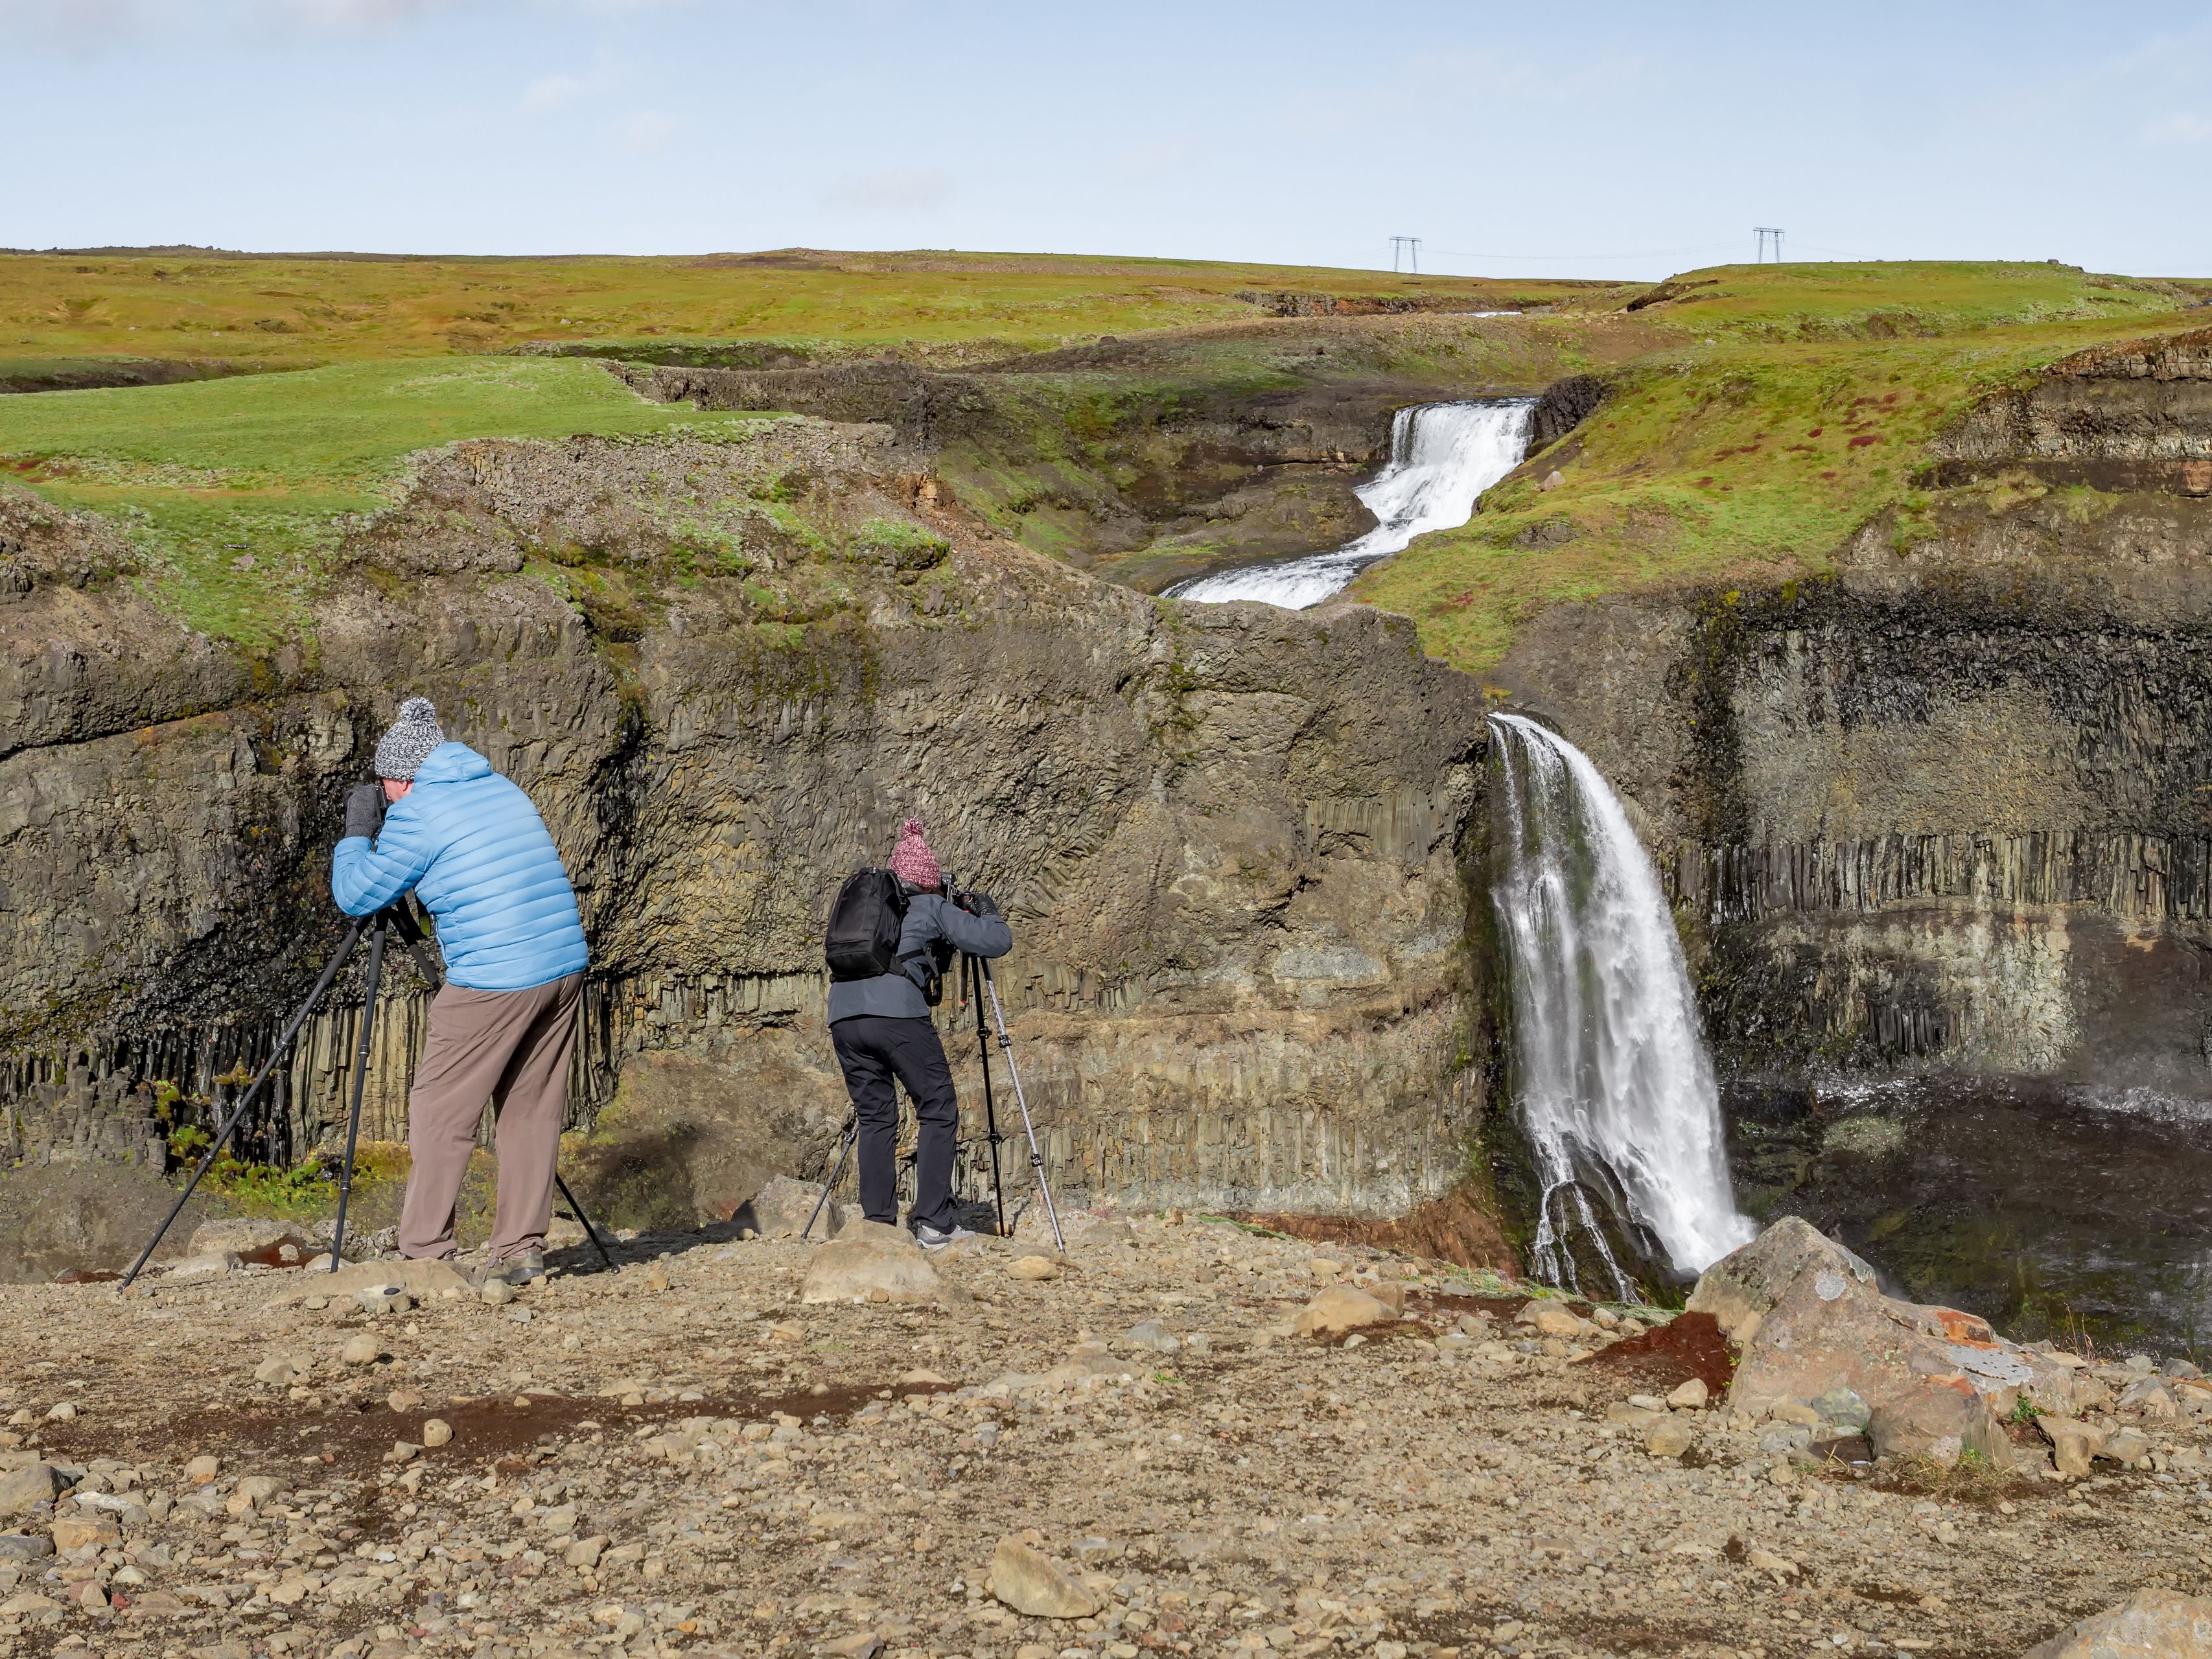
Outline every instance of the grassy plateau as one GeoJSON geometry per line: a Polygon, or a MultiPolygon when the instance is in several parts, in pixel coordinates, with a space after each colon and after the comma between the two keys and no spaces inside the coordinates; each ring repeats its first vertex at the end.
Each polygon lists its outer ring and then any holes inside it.
{"type": "MultiPolygon", "coordinates": [[[[146,591],[205,632],[253,647],[309,626],[312,596],[345,525],[397,498],[412,453],[459,439],[733,428],[750,417],[647,403],[579,354],[711,362],[769,348],[805,363],[876,356],[1002,374],[998,424],[948,447],[943,465],[962,495],[1040,550],[1073,557],[1100,519],[1093,498],[1178,489],[1177,423],[1282,395],[1386,382],[1412,398],[1534,390],[1566,374],[1598,374],[1608,394],[1595,416],[1492,492],[1468,526],[1426,538],[1360,579],[1357,596],[1416,617],[1429,652],[1476,673],[1494,666],[1525,621],[1550,602],[1614,592],[1818,574],[1856,525],[1911,500],[1926,440],[1974,399],[2087,344],[2201,325],[2211,285],[2099,276],[2057,264],[1935,263],[1723,267],[1645,285],[1492,281],[1197,262],[992,254],[785,252],[688,258],[454,259],[224,255],[189,250],[0,256],[0,386],[80,385],[105,373],[132,385],[0,396],[0,476],[56,504],[122,520],[143,553],[146,591]]],[[[1175,539],[1081,552],[1097,568],[1136,576],[1175,539]]]]}

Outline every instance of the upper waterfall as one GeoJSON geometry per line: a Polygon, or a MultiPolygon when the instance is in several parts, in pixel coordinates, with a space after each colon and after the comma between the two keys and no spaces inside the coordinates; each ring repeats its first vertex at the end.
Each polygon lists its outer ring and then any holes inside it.
{"type": "Polygon", "coordinates": [[[1365,566],[1401,550],[1418,536],[1466,524],[1480,494],[1519,465],[1526,448],[1534,398],[1448,402],[1401,408],[1394,416],[1389,461],[1380,474],[1355,492],[1379,520],[1376,528],[1334,550],[1287,561],[1247,566],[1189,580],[1167,589],[1168,596],[1206,602],[1255,599],[1291,609],[1308,608],[1338,592],[1365,566]]]}
{"type": "Polygon", "coordinates": [[[1607,1220],[1621,1234],[1654,1243],[1675,1270],[1693,1274],[1752,1237],[1756,1229],[1733,1205],[1715,1078],[1703,1042],[1680,941],[1655,871],[1617,798],[1584,754],[1555,734],[1524,717],[1492,716],[1495,761],[1493,902],[1504,939],[1512,1010],[1515,1073],[1522,1111],[1544,1188],[1533,1267],[1553,1282],[1582,1290],[1571,1234],[1581,1228],[1623,1297],[1631,1286],[1607,1239],[1607,1220]]]}

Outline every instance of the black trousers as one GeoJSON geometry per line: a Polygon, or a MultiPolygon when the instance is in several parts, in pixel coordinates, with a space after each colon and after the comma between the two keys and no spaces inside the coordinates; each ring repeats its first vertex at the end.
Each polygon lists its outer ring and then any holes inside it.
{"type": "Polygon", "coordinates": [[[902,1084],[915,1103],[919,1126],[914,1219],[942,1227],[952,1220],[951,1179],[958,1121],[957,1095],[938,1030],[929,1019],[858,1016],[833,1023],[830,1034],[858,1118],[858,1175],[862,1210],[867,1220],[896,1224],[896,1173],[898,1108],[893,1079],[902,1084]]]}

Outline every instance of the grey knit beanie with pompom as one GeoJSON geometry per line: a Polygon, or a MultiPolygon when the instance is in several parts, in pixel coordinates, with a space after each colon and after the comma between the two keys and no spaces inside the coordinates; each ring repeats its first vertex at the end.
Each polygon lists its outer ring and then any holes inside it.
{"type": "Polygon", "coordinates": [[[397,718],[380,739],[374,752],[374,765],[378,777],[397,780],[413,780],[421,763],[447,738],[440,726],[434,707],[427,698],[418,696],[407,698],[400,706],[397,718]]]}

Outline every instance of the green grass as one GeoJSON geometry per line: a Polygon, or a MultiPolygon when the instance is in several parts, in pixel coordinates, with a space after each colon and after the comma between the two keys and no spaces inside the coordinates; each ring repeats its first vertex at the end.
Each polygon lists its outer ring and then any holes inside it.
{"type": "Polygon", "coordinates": [[[1977,398],[2095,342],[2191,325],[2187,287],[2096,277],[2065,267],[1942,264],[1926,266],[1739,268],[1674,279],[1668,289],[1689,295],[1638,313],[1673,337],[1614,372],[1609,399],[1583,428],[1490,493],[1468,526],[1425,537],[1354,584],[1355,596],[1416,618],[1429,653],[1478,674],[1494,669],[1526,623],[1549,604],[1617,592],[1782,580],[1827,572],[1835,551],[1856,528],[1886,510],[1916,507],[1914,482],[1929,439],[1977,398]]]}
{"type": "Polygon", "coordinates": [[[395,500],[410,453],[459,439],[732,430],[760,417],[647,403],[593,363],[499,357],[356,363],[183,385],[0,398],[0,477],[9,476],[57,505],[97,510],[125,520],[146,559],[151,589],[197,628],[249,644],[264,643],[300,622],[307,597],[347,516],[370,512],[395,500]]]}
{"type": "Polygon", "coordinates": [[[670,341],[762,340],[956,346],[985,341],[1022,350],[1115,334],[1251,319],[1264,314],[1237,294],[1292,290],[1346,296],[1405,295],[1474,309],[1553,302],[1598,286],[1541,280],[1487,280],[1215,262],[926,251],[870,254],[804,250],[696,258],[246,258],[188,250],[142,256],[0,255],[0,356],[194,356],[291,362],[506,350],[535,343],[640,338],[670,341]]]}

